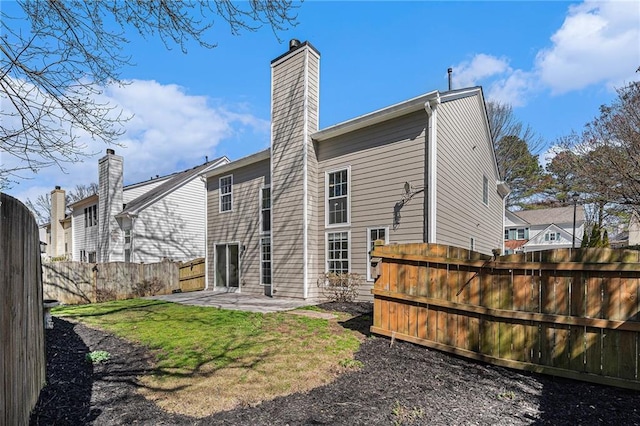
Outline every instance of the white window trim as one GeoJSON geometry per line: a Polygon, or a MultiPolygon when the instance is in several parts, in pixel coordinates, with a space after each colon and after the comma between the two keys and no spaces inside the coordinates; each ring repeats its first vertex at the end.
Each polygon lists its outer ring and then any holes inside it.
{"type": "Polygon", "coordinates": [[[367,233],[367,244],[366,248],[367,270],[366,279],[369,283],[375,281],[371,276],[371,257],[369,251],[369,246],[370,248],[372,243],[371,238],[371,230],[378,229],[385,229],[385,244],[389,243],[389,226],[375,226],[373,227],[368,227],[366,231],[367,233]]]}
{"type": "Polygon", "coordinates": [[[347,227],[351,225],[351,184],[352,178],[351,167],[352,166],[348,165],[344,167],[340,167],[325,171],[325,191],[324,195],[325,215],[325,228],[332,228],[347,227]],[[329,224],[329,174],[339,172],[344,170],[348,171],[347,172],[347,222],[335,224],[329,224]]]}
{"type": "Polygon", "coordinates": [[[259,248],[259,260],[260,280],[259,282],[261,286],[265,287],[269,286],[273,286],[273,248],[271,236],[270,234],[264,234],[260,236],[259,243],[260,247],[259,248]],[[262,266],[263,260],[263,251],[262,253],[263,245],[262,240],[266,238],[270,239],[269,240],[271,253],[270,252],[271,260],[270,258],[271,279],[272,283],[268,284],[263,283],[263,270],[262,266]]]}
{"type": "Polygon", "coordinates": [[[482,201],[485,206],[489,206],[489,181],[487,176],[483,174],[482,185],[482,201]],[[485,186],[486,188],[486,202],[485,199],[485,186]]]}
{"type": "Polygon", "coordinates": [[[233,212],[233,178],[233,174],[223,176],[219,178],[218,193],[219,191],[219,213],[226,213],[233,212]],[[230,177],[230,192],[227,194],[222,194],[222,180],[230,177]],[[226,195],[230,195],[231,203],[230,201],[231,207],[229,210],[222,210],[222,202],[223,196],[227,196],[226,195]]]}
{"type": "MultiPolygon", "coordinates": [[[[242,276],[243,278],[242,269],[242,254],[243,256],[242,248],[242,244],[238,241],[225,241],[221,242],[219,241],[213,243],[212,247],[214,252],[214,267],[213,271],[214,275],[214,289],[218,287],[216,270],[215,268],[217,264],[217,254],[216,245],[225,245],[227,246],[232,245],[238,245],[238,283],[237,292],[240,293],[242,286],[242,276]]],[[[229,287],[221,287],[222,288],[231,288],[229,287]]]]}
{"type": "MultiPolygon", "coordinates": [[[[267,236],[271,235],[272,223],[272,219],[270,224],[269,231],[264,231],[263,228],[263,190],[269,188],[267,189],[271,189],[271,184],[266,184],[268,185],[264,185],[260,188],[259,195],[259,235],[263,236],[267,236]]],[[[271,205],[269,209],[270,211],[272,213],[272,199],[271,201],[271,205]]],[[[270,213],[270,218],[272,218],[272,214],[270,213]]]]}
{"type": "Polygon", "coordinates": [[[352,251],[351,234],[351,230],[331,230],[325,232],[325,273],[329,273],[328,263],[329,265],[328,246],[328,235],[331,233],[342,233],[346,231],[348,240],[348,262],[349,266],[348,269],[348,273],[351,273],[352,267],[352,251]]]}

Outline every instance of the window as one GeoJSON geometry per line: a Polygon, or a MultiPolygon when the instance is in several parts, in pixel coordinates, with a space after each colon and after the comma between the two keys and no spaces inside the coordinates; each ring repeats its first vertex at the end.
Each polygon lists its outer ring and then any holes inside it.
{"type": "Polygon", "coordinates": [[[124,239],[125,244],[130,244],[131,242],[131,229],[125,229],[124,234],[125,238],[124,239]]]}
{"type": "Polygon", "coordinates": [[[476,243],[475,238],[471,237],[470,240],[470,249],[471,251],[475,251],[476,249],[476,243]]]}
{"type": "Polygon", "coordinates": [[[84,214],[85,228],[93,226],[98,224],[97,209],[97,205],[93,205],[84,209],[84,214]]]}
{"type": "Polygon", "coordinates": [[[261,190],[261,214],[260,218],[261,222],[261,233],[269,233],[271,224],[271,204],[270,187],[263,187],[261,190]]]}
{"type": "Polygon", "coordinates": [[[349,232],[336,232],[334,233],[327,233],[327,272],[340,273],[349,273],[349,232]]]}
{"type": "Polygon", "coordinates": [[[348,224],[349,220],[349,168],[341,170],[327,173],[326,178],[327,204],[326,212],[327,216],[327,225],[348,224]]]}
{"type": "Polygon", "coordinates": [[[389,241],[388,240],[388,227],[382,227],[378,228],[371,228],[367,229],[367,239],[368,255],[367,276],[367,281],[373,281],[373,278],[371,276],[371,267],[370,269],[371,261],[371,257],[370,253],[374,246],[376,240],[383,240],[386,245],[389,241]]]}
{"type": "Polygon", "coordinates": [[[483,203],[486,205],[488,205],[488,178],[485,176],[483,176],[483,203]]]}
{"type": "Polygon", "coordinates": [[[87,262],[87,258],[86,251],[84,250],[80,250],[80,262],[87,262]]]}
{"type": "Polygon", "coordinates": [[[544,237],[545,241],[559,241],[560,239],[560,233],[554,232],[546,232],[544,237]]]}
{"type": "Polygon", "coordinates": [[[272,281],[271,260],[271,246],[270,237],[269,236],[261,238],[261,285],[271,285],[272,281]]]}
{"type": "Polygon", "coordinates": [[[512,228],[510,229],[505,229],[505,240],[525,240],[529,238],[529,229],[527,228],[512,228]]]}
{"type": "Polygon", "coordinates": [[[229,175],[219,179],[219,191],[220,195],[219,206],[219,211],[222,212],[232,211],[233,196],[232,192],[233,182],[233,176],[229,175]]]}
{"type": "Polygon", "coordinates": [[[91,263],[96,263],[96,252],[94,251],[88,253],[88,262],[91,263]]]}

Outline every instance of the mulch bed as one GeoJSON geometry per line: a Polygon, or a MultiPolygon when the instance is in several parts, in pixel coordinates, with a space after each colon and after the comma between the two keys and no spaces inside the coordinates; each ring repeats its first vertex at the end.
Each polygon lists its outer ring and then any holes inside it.
{"type": "MultiPolygon", "coordinates": [[[[640,393],[580,382],[520,372],[470,361],[408,343],[380,337],[367,337],[356,357],[364,367],[344,374],[332,383],[307,392],[277,398],[252,407],[244,407],[198,419],[165,412],[138,394],[138,377],[151,372],[151,357],[144,348],[83,325],[55,318],[55,328],[46,332],[47,358],[47,382],[31,418],[32,425],[271,425],[363,425],[408,424],[448,425],[595,424],[640,425],[640,393]],[[85,361],[86,354],[94,350],[105,350],[111,354],[111,359],[103,364],[92,365],[85,361]]],[[[331,304],[322,305],[326,309],[360,314],[342,325],[367,334],[371,321],[371,303],[331,304]]]]}

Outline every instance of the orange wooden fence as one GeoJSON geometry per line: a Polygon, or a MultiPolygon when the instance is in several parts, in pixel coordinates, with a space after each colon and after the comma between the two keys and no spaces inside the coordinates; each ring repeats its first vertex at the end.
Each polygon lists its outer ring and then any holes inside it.
{"type": "Polygon", "coordinates": [[[205,258],[199,258],[188,262],[181,263],[179,267],[179,283],[181,291],[185,292],[203,290],[205,287],[205,258]]]}
{"type": "Polygon", "coordinates": [[[423,345],[470,358],[508,367],[640,390],[639,366],[640,362],[640,264],[639,251],[602,249],[565,249],[505,256],[496,259],[460,248],[431,244],[377,245],[371,255],[381,261],[373,270],[378,276],[374,288],[374,320],[372,332],[423,345]]]}

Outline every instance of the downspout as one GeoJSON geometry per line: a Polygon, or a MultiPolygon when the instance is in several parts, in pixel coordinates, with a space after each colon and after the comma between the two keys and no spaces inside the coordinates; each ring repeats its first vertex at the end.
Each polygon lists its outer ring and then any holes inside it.
{"type": "Polygon", "coordinates": [[[209,264],[208,247],[208,192],[207,177],[203,175],[199,177],[203,183],[205,196],[204,198],[205,220],[205,231],[204,235],[205,255],[205,290],[209,290],[209,275],[208,268],[209,264]]]}
{"type": "Polygon", "coordinates": [[[309,92],[308,88],[309,74],[309,50],[305,49],[304,70],[304,108],[303,117],[304,122],[303,129],[303,136],[304,140],[303,147],[303,298],[308,299],[308,281],[309,277],[308,271],[309,267],[308,260],[308,235],[309,231],[308,214],[308,140],[309,137],[308,132],[308,108],[309,110],[308,102],[309,92]]]}
{"type": "Polygon", "coordinates": [[[438,92],[434,99],[425,102],[425,110],[428,116],[427,141],[425,149],[425,195],[426,201],[424,238],[424,242],[429,243],[436,243],[436,237],[437,179],[437,108],[441,101],[438,92]]]}

